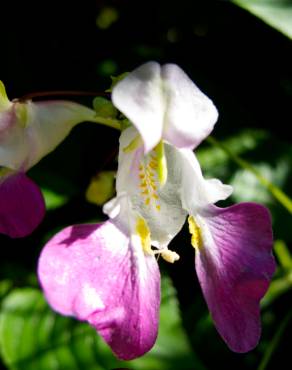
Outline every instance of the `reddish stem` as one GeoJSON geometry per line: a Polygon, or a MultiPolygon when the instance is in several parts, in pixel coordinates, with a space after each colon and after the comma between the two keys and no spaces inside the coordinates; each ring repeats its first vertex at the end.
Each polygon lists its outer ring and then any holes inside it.
{"type": "Polygon", "coordinates": [[[109,94],[104,92],[99,92],[81,91],[77,91],[66,90],[62,91],[47,91],[30,93],[26,94],[16,100],[21,101],[31,100],[31,99],[44,97],[51,96],[105,96],[109,96],[109,94]]]}

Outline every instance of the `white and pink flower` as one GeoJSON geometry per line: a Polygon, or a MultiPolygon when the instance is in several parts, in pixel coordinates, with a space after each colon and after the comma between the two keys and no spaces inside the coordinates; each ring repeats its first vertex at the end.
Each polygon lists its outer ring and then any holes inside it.
{"type": "Polygon", "coordinates": [[[158,330],[160,295],[160,276],[156,255],[160,256],[169,262],[175,262],[180,257],[177,253],[168,249],[169,243],[182,227],[187,216],[191,235],[190,242],[196,251],[195,266],[202,290],[216,327],[228,346],[236,352],[247,352],[257,344],[260,334],[259,303],[266,291],[275,268],[272,250],[271,220],[267,208],[255,203],[243,203],[226,208],[219,208],[214,205],[217,201],[225,199],[231,194],[232,188],[216,179],[204,179],[198,162],[192,150],[211,132],[217,118],[217,112],[212,102],[201,92],[178,66],[169,64],[161,67],[156,62],[149,62],[131,73],[113,88],[113,102],[131,122],[132,126],[123,131],[120,138],[119,163],[117,177],[117,196],[104,206],[104,211],[109,217],[109,221],[99,224],[71,226],[60,232],[47,243],[40,256],[38,274],[48,302],[58,312],[88,321],[101,335],[119,358],[128,360],[142,355],[154,345],[158,330]]]}
{"type": "Polygon", "coordinates": [[[33,181],[26,176],[26,172],[61,143],[75,125],[83,121],[94,120],[95,112],[90,109],[76,103],[67,101],[26,102],[18,101],[9,101],[3,84],[0,80],[0,233],[15,237],[22,237],[30,234],[40,223],[45,213],[45,206],[43,197],[39,188],[33,181]]]}

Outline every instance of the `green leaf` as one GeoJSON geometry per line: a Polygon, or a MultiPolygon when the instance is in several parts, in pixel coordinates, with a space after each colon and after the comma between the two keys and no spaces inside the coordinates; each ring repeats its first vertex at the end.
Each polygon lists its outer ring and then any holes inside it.
{"type": "Polygon", "coordinates": [[[285,242],[281,240],[277,240],[276,242],[275,240],[274,250],[280,264],[284,269],[291,270],[292,273],[292,257],[290,252],[285,242]]]}
{"type": "Polygon", "coordinates": [[[162,281],[162,302],[160,310],[160,323],[158,339],[153,349],[148,354],[141,358],[133,361],[127,364],[128,368],[131,364],[135,370],[157,370],[155,369],[164,370],[191,369],[202,370],[206,370],[200,360],[195,353],[191,352],[191,348],[186,335],[182,327],[181,321],[179,313],[178,302],[176,298],[176,293],[169,279],[165,277],[162,281]]]}
{"type": "Polygon", "coordinates": [[[272,27],[283,33],[285,35],[290,38],[292,38],[292,2],[289,0],[233,0],[233,3],[245,9],[265,22],[272,27]]]}
{"type": "Polygon", "coordinates": [[[6,280],[1,280],[0,283],[0,300],[7,294],[12,287],[13,285],[12,281],[8,279],[4,279],[6,280]]]}
{"type": "Polygon", "coordinates": [[[262,300],[261,302],[261,306],[264,307],[271,305],[276,299],[288,291],[291,290],[292,286],[292,273],[290,272],[288,273],[287,273],[283,276],[272,281],[266,294],[262,300]]]}
{"type": "Polygon", "coordinates": [[[138,370],[170,370],[195,368],[199,370],[204,370],[204,368],[192,353],[181,325],[175,293],[169,280],[163,280],[160,330],[158,339],[153,349],[147,354],[141,358],[130,362],[121,362],[114,357],[108,347],[90,326],[73,319],[63,317],[52,312],[47,305],[40,290],[30,288],[16,289],[6,296],[3,302],[0,317],[0,346],[3,359],[8,368],[12,370],[53,370],[58,369],[67,370],[75,370],[84,369],[97,370],[119,368],[128,368],[138,370]]]}

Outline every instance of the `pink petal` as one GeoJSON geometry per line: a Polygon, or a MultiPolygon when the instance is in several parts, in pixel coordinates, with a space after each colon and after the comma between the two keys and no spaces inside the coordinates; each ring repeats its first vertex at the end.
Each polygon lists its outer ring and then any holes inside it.
{"type": "Polygon", "coordinates": [[[160,277],[157,262],[153,256],[144,256],[140,245],[135,250],[128,237],[123,234],[110,220],[109,221],[99,225],[79,225],[66,228],[49,241],[42,252],[39,262],[38,271],[40,281],[50,305],[57,311],[65,315],[71,315],[81,320],[87,320],[102,336],[119,358],[129,360],[142,355],[152,347],[156,339],[158,327],[160,292],[160,277]]]}
{"type": "Polygon", "coordinates": [[[45,206],[43,197],[38,186],[23,173],[22,172],[8,176],[0,183],[0,232],[14,238],[26,236],[33,232],[35,228],[39,225],[43,218],[45,213],[45,206]]]}
{"type": "Polygon", "coordinates": [[[230,348],[236,352],[246,352],[252,349],[257,345],[261,333],[259,302],[266,292],[275,269],[275,263],[271,252],[273,243],[270,216],[268,210],[263,206],[253,203],[243,203],[224,209],[214,207],[204,220],[206,224],[202,229],[203,245],[196,254],[196,270],[206,300],[217,329],[230,348]]]}

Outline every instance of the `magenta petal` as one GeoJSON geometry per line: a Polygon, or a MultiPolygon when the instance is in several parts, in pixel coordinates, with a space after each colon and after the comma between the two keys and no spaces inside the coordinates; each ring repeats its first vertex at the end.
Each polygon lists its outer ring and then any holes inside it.
{"type": "Polygon", "coordinates": [[[8,176],[0,183],[0,232],[14,238],[26,236],[33,232],[35,228],[39,225],[43,218],[45,213],[45,206],[43,197],[38,186],[23,173],[22,172],[8,176]]]}
{"type": "Polygon", "coordinates": [[[145,256],[140,246],[135,250],[128,237],[123,234],[111,221],[98,225],[80,225],[66,228],[49,241],[43,250],[39,261],[38,272],[40,281],[50,305],[57,311],[65,315],[72,315],[81,320],[87,320],[102,336],[119,358],[127,360],[135,358],[142,355],[152,347],[157,337],[160,296],[160,276],[157,262],[153,256],[145,256]]]}
{"type": "Polygon", "coordinates": [[[232,350],[236,352],[246,352],[252,349],[257,345],[261,333],[259,302],[266,292],[275,269],[275,263],[271,252],[273,243],[270,216],[268,210],[263,206],[253,203],[243,203],[223,209],[213,207],[211,213],[204,218],[206,225],[202,227],[203,245],[196,254],[196,269],[203,292],[216,327],[220,334],[232,350]]]}

